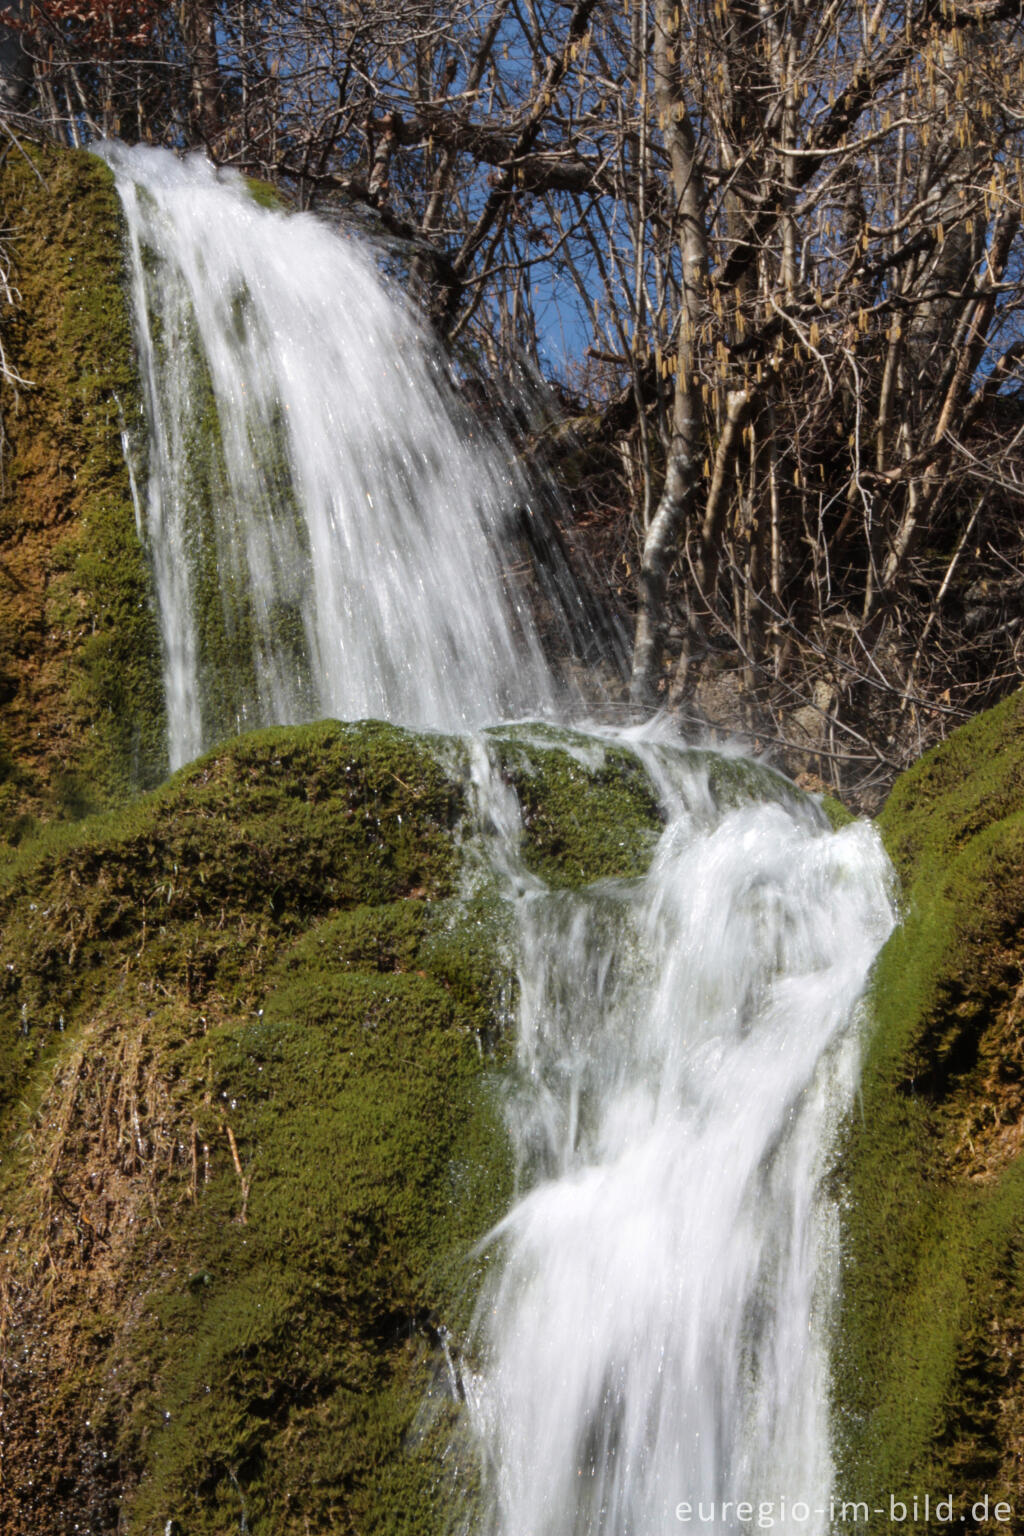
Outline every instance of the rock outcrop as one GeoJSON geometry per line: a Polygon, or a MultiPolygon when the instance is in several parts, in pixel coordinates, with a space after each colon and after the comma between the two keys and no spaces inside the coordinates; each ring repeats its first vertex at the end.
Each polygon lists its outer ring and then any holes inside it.
{"type": "Polygon", "coordinates": [[[124,433],[141,446],[140,398],[123,277],[120,210],[109,170],[92,155],[7,144],[0,159],[0,193],[12,299],[0,312],[0,335],[7,372],[0,384],[0,845],[10,847],[39,821],[80,816],[160,782],[167,768],[160,644],[150,576],[136,525],[130,474],[121,443],[124,433]]]}
{"type": "MultiPolygon", "coordinates": [[[[5,1435],[0,1528],[46,1534],[65,1530],[209,1533],[328,1531],[442,1533],[455,1500],[473,1498],[472,1461],[458,1459],[457,1377],[447,1335],[464,1336],[484,1262],[472,1249],[508,1203],[511,1170],[494,1075],[509,1051],[508,1013],[513,982],[506,914],[478,864],[460,876],[467,812],[466,748],[386,726],[325,724],[251,734],[207,756],[125,811],[51,829],[22,849],[0,879],[0,1213],[0,1297],[5,1435]]],[[[530,754],[513,737],[499,744],[509,778],[530,779],[523,857],[557,884],[634,872],[660,826],[652,789],[628,752],[586,766],[552,740],[530,754]]]]}

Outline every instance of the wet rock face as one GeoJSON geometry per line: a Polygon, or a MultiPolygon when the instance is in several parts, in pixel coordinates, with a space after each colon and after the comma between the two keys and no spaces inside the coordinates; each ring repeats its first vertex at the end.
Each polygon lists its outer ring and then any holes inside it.
{"type": "Polygon", "coordinates": [[[898,781],[879,821],[904,886],[904,922],[882,953],[873,988],[861,1109],[849,1129],[842,1168],[848,1192],[845,1217],[845,1288],[838,1333],[835,1407],[844,1496],[872,1501],[914,1490],[952,1494],[958,1515],[986,1497],[1024,1507],[1024,1394],[1018,1344],[1024,1330],[1024,1056],[1021,1042],[1024,935],[1024,697],[1019,694],[970,723],[898,781]]]}
{"type": "MultiPolygon", "coordinates": [[[[448,1340],[464,1332],[482,1274],[472,1246],[507,1206],[511,1173],[494,1074],[506,1055],[513,968],[504,910],[484,878],[460,874],[468,811],[466,749],[385,726],[328,724],[255,733],[207,756],[125,811],[51,829],[21,850],[0,879],[0,1300],[5,1346],[5,1461],[0,1526],[37,1533],[176,1530],[215,1535],[245,1519],[249,1531],[446,1531],[454,1500],[473,1498],[474,1467],[458,1445],[459,1360],[448,1340]]],[[[640,815],[641,789],[631,760],[586,768],[551,742],[544,752],[555,804],[535,785],[538,859],[579,843],[579,826],[560,826],[559,784],[573,778],[573,815],[602,826],[613,795],[640,815]]],[[[631,873],[635,852],[608,845],[597,873],[631,873]]],[[[648,842],[657,831],[657,812],[648,793],[648,842]]]]}

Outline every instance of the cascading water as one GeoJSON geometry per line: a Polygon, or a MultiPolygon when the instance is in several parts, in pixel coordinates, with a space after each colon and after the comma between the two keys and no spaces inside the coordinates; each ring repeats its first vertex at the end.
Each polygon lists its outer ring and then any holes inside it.
{"type": "Polygon", "coordinates": [[[685,1524],[716,1533],[761,1528],[821,1534],[830,1529],[827,1327],[838,1274],[836,1212],[822,1190],[832,1132],[850,1105],[856,1078],[856,1005],[874,955],[892,926],[888,863],[873,830],[862,822],[832,835],[820,813],[794,796],[719,809],[703,755],[668,745],[640,748],[669,818],[647,878],[638,883],[607,882],[581,893],[549,892],[516,858],[517,808],[487,758],[477,760],[483,821],[499,830],[497,864],[518,909],[520,991],[517,1080],[507,1116],[520,1168],[521,1197],[491,1238],[502,1259],[479,1308],[477,1345],[483,1367],[467,1377],[467,1394],[489,1475],[492,1536],[654,1536],[685,1524]]]}
{"type": "Polygon", "coordinates": [[[409,725],[458,730],[508,715],[551,710],[556,695],[529,612],[504,581],[500,545],[525,490],[498,454],[461,424],[415,323],[385,291],[368,256],[312,218],[259,207],[240,178],[220,176],[201,158],[109,144],[103,151],[115,174],[128,228],[137,340],[150,431],[145,533],[157,584],[165,660],[171,765],[178,766],[221,737],[244,728],[323,717],[381,717],[409,725]]]}
{"type": "MultiPolygon", "coordinates": [[[[675,1528],[826,1532],[832,1475],[828,1425],[827,1325],[837,1277],[836,1213],[822,1189],[834,1128],[850,1103],[856,1076],[856,1001],[893,919],[886,861],[874,832],[862,823],[833,834],[812,804],[764,773],[642,735],[632,742],[665,806],[666,827],[645,880],[552,892],[519,862],[520,808],[499,770],[493,733],[471,741],[482,845],[518,926],[519,1035],[508,1119],[519,1170],[518,1202],[488,1241],[496,1256],[461,1376],[489,1491],[487,1536],[650,1536],[675,1528]]],[[[253,724],[370,715],[461,733],[496,718],[554,713],[558,695],[530,616],[503,575],[502,535],[521,490],[499,456],[458,423],[414,322],[384,291],[368,259],[316,222],[259,209],[238,181],[166,153],[107,147],[129,224],[137,331],[150,427],[144,535],[157,579],[165,652],[172,764],[183,763],[219,735],[253,724]]],[[[561,747],[594,759],[607,738],[574,732],[561,747]]],[[[554,751],[550,729],[521,750],[554,751]]]]}

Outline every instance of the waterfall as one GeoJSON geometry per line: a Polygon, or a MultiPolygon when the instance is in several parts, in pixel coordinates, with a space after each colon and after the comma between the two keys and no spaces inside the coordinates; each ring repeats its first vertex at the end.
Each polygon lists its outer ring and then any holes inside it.
{"type": "Polygon", "coordinates": [[[857,1004],[875,953],[893,925],[889,866],[872,827],[858,822],[833,835],[820,812],[795,796],[724,807],[711,790],[705,758],[677,746],[638,746],[666,806],[667,826],[646,879],[554,893],[526,871],[518,860],[519,809],[488,754],[476,754],[481,819],[498,832],[493,859],[518,916],[520,993],[516,1074],[507,1117],[519,1171],[519,1199],[488,1241],[501,1260],[479,1304],[476,1345],[480,1365],[465,1374],[466,1393],[487,1470],[491,1536],[659,1536],[676,1528],[728,1533],[757,1527],[822,1536],[831,1529],[832,1470],[828,1426],[828,1326],[838,1278],[837,1212],[822,1188],[833,1132],[852,1102],[857,1069],[857,1004]]]}
{"type": "Polygon", "coordinates": [[[219,174],[202,158],[112,144],[102,150],[114,172],[127,223],[136,335],[149,429],[144,537],[154,571],[163,640],[171,765],[177,767],[223,736],[260,725],[313,719],[381,717],[412,726],[459,730],[501,717],[552,711],[556,694],[529,609],[503,570],[502,545],[527,492],[508,460],[455,410],[452,392],[413,318],[384,288],[369,255],[310,216],[292,216],[258,205],[240,177],[219,174]]]}
{"type": "MultiPolygon", "coordinates": [[[[837,1212],[825,1184],[834,1133],[856,1090],[858,997],[893,919],[889,869],[875,831],[862,822],[833,834],[819,808],[765,771],[719,765],[650,729],[616,737],[636,752],[660,797],[666,826],[645,879],[552,890],[523,864],[521,810],[501,771],[495,720],[558,715],[560,700],[529,609],[505,568],[504,536],[526,493],[504,454],[465,421],[421,332],[356,243],[315,221],[258,207],[239,180],[164,152],[107,147],[127,218],[138,346],[150,429],[142,528],[159,594],[173,765],[224,734],[256,724],[371,715],[466,736],[487,872],[515,913],[519,994],[516,1057],[505,1107],[518,1172],[515,1205],[483,1245],[492,1260],[471,1338],[456,1342],[462,1391],[484,1474],[484,1506],[473,1536],[659,1536],[678,1528],[731,1533],[756,1528],[825,1536],[833,1481],[828,1406],[828,1330],[838,1277],[837,1212]]],[[[596,763],[612,734],[556,731],[519,735],[524,752],[564,750],[596,763]]]]}

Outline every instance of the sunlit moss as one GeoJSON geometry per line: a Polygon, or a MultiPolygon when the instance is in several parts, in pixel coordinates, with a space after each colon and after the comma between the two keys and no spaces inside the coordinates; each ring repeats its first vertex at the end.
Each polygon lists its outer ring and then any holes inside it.
{"type": "Polygon", "coordinates": [[[868,1499],[872,1507],[906,1489],[953,1494],[958,1514],[986,1495],[1017,1504],[1024,1425],[1019,1370],[1011,1344],[1024,1324],[1024,1077],[1020,995],[1024,958],[1024,710],[1018,694],[962,729],[897,782],[879,822],[904,885],[905,917],[879,960],[871,995],[872,1016],[861,1095],[847,1135],[842,1164],[845,1185],[844,1292],[838,1337],[835,1400],[843,1496],[868,1499]]]}
{"type": "Polygon", "coordinates": [[[100,161],[85,154],[24,147],[5,155],[0,180],[17,299],[4,324],[4,355],[24,384],[5,383],[0,394],[5,440],[0,519],[0,683],[6,696],[2,731],[7,754],[15,767],[0,789],[6,841],[16,842],[38,818],[79,816],[156,783],[166,771],[164,710],[158,635],[150,576],[139,540],[122,434],[140,427],[140,399],[122,271],[120,212],[110,173],[100,161]]]}
{"type": "MultiPolygon", "coordinates": [[[[478,1476],[458,1398],[467,1333],[485,1263],[475,1246],[508,1205],[512,1163],[502,1121],[498,1071],[508,1058],[515,947],[508,908],[479,877],[464,884],[470,800],[465,746],[379,724],[326,724],[253,733],[216,750],[125,810],[49,829],[19,850],[0,878],[2,1320],[7,1335],[5,1516],[13,1528],[44,1532],[86,1522],[93,1531],[219,1536],[243,1521],[252,1534],[337,1530],[439,1536],[473,1505],[478,1476]]],[[[653,837],[658,821],[633,759],[626,754],[575,785],[573,811],[601,822],[614,792],[653,837]]],[[[547,848],[565,811],[555,762],[551,810],[533,790],[547,848]]],[[[609,841],[607,863],[588,853],[595,875],[619,873],[625,855],[609,841]]]]}

